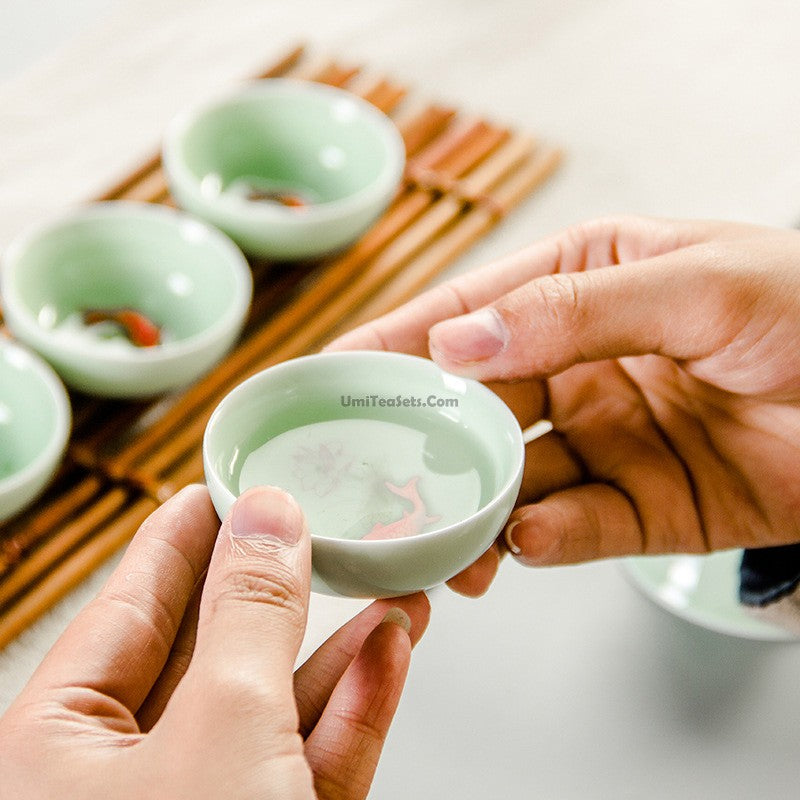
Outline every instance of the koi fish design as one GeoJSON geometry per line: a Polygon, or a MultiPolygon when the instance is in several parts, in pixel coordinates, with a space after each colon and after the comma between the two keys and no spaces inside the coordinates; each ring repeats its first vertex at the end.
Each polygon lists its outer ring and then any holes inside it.
{"type": "Polygon", "coordinates": [[[85,325],[90,326],[105,322],[112,322],[116,324],[134,346],[144,348],[153,347],[161,344],[161,330],[154,322],[142,313],[136,310],[128,308],[120,308],[116,309],[88,309],[82,312],[82,318],[85,325]]]}
{"type": "Polygon", "coordinates": [[[388,524],[376,523],[373,527],[363,538],[364,540],[393,539],[416,535],[420,533],[426,525],[436,522],[442,517],[438,515],[432,517],[427,515],[425,505],[420,496],[417,485],[420,476],[416,476],[411,478],[405,486],[399,487],[387,481],[385,483],[387,489],[398,496],[412,502],[412,511],[404,511],[402,517],[388,524]]]}

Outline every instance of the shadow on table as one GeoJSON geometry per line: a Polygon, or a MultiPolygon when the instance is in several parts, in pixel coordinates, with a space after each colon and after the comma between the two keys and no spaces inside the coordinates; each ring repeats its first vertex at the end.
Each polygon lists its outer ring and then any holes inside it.
{"type": "Polygon", "coordinates": [[[716,728],[725,721],[748,712],[754,701],[754,694],[778,656],[796,644],[789,642],[768,642],[747,640],[707,630],[675,616],[652,603],[634,597],[636,607],[631,609],[631,615],[641,615],[633,629],[651,631],[653,635],[626,642],[632,669],[646,672],[651,703],[657,697],[662,712],[667,711],[676,718],[691,719],[695,728],[716,728]]]}

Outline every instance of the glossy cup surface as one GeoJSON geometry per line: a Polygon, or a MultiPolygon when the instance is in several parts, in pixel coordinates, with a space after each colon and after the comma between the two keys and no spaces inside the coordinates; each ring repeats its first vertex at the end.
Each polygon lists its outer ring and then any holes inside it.
{"type": "Polygon", "coordinates": [[[792,630],[773,624],[770,619],[773,615],[780,617],[777,606],[773,609],[748,609],[738,602],[739,572],[742,556],[741,550],[727,550],[704,555],[685,554],[632,557],[621,562],[626,574],[636,587],[657,605],[676,616],[702,628],[734,637],[762,641],[797,641],[800,637],[800,630],[792,614],[787,614],[793,625],[792,630]]]}
{"type": "MultiPolygon", "coordinates": [[[[371,395],[458,398],[457,408],[426,409],[426,413],[440,414],[447,425],[471,432],[492,471],[493,491],[489,500],[462,521],[437,530],[401,539],[365,541],[312,536],[314,590],[329,594],[359,597],[397,596],[441,584],[471,563],[489,547],[503,526],[515,503],[522,475],[524,447],[517,419],[497,396],[481,384],[445,373],[429,360],[393,353],[363,352],[321,353],[289,361],[257,374],[234,389],[217,407],[206,429],[203,450],[207,484],[219,516],[224,518],[239,493],[238,476],[246,456],[266,439],[290,429],[315,422],[343,418],[342,395],[360,396],[371,395]]],[[[396,419],[394,408],[348,409],[345,416],[388,420],[396,419]]]]}
{"type": "Polygon", "coordinates": [[[71,415],[69,402],[64,387],[50,367],[32,353],[0,336],[0,522],[9,518],[31,503],[43,490],[53,475],[61,459],[69,436],[71,415]]]}
{"type": "Polygon", "coordinates": [[[405,162],[405,146],[394,124],[374,106],[344,90],[303,81],[272,79],[255,82],[238,91],[178,116],[169,127],[163,147],[163,163],[173,193],[180,206],[227,232],[246,252],[271,259],[290,260],[314,257],[341,249],[361,235],[389,204],[401,179],[405,162]],[[254,201],[232,188],[244,182],[297,194],[309,201],[303,208],[287,207],[275,202],[254,201]]]}
{"type": "Polygon", "coordinates": [[[7,322],[14,335],[48,360],[69,385],[86,393],[112,397],[148,397],[186,385],[211,368],[233,344],[246,317],[252,293],[252,276],[244,256],[227,237],[202,222],[166,207],[118,201],[88,206],[37,227],[16,239],[9,249],[0,268],[0,293],[7,322]],[[158,347],[109,346],[108,342],[66,329],[63,323],[86,309],[134,308],[164,328],[165,340],[158,347]]]}

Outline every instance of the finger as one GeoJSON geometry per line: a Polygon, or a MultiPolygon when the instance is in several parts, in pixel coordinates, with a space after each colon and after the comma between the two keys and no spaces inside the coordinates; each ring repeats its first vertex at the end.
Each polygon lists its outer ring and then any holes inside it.
{"type": "Polygon", "coordinates": [[[370,634],[392,608],[398,608],[406,614],[411,624],[409,635],[413,647],[419,641],[428,625],[430,614],[430,604],[424,591],[413,595],[376,601],[339,629],[294,673],[294,688],[300,721],[300,733],[304,738],[309,735],[319,720],[334,689],[370,634]]]}
{"type": "MultiPolygon", "coordinates": [[[[735,465],[742,452],[754,452],[753,446],[770,446],[743,440],[729,419],[714,413],[701,420],[697,415],[697,403],[685,403],[664,387],[675,387],[675,364],[657,355],[577,366],[549,380],[554,421],[573,452],[577,454],[588,475],[617,486],[633,500],[646,535],[646,552],[689,552],[755,545],[764,538],[765,518],[755,503],[753,513],[742,514],[742,497],[752,497],[753,488],[746,474],[735,465]]],[[[683,377],[680,382],[684,389],[694,379],[683,377]]],[[[697,386],[696,398],[709,389],[697,386]]]]}
{"type": "Polygon", "coordinates": [[[528,443],[525,448],[525,459],[520,493],[518,502],[531,502],[553,492],[581,482],[583,478],[583,467],[579,459],[559,432],[553,430],[528,443]]]}
{"type": "Polygon", "coordinates": [[[504,549],[499,542],[494,542],[487,551],[468,567],[446,582],[448,587],[459,594],[476,598],[485,594],[497,574],[504,549]]]}
{"type": "Polygon", "coordinates": [[[367,638],[358,654],[339,681],[319,722],[306,741],[306,757],[314,773],[316,790],[320,800],[361,800],[367,796],[383,745],[399,701],[410,661],[411,643],[407,631],[410,623],[402,611],[392,610],[367,638]]]}
{"type": "Polygon", "coordinates": [[[512,383],[496,382],[486,383],[487,387],[500,397],[515,415],[521,428],[526,428],[541,419],[545,416],[547,394],[543,382],[538,380],[512,383]]]}
{"type": "Polygon", "coordinates": [[[33,680],[48,686],[85,687],[117,700],[134,713],[139,708],[165,664],[194,588],[208,562],[218,530],[219,523],[206,489],[200,486],[190,486],[174,496],[148,518],[134,537],[121,562],[97,597],[82,611],[48,655],[33,680]]]}
{"type": "Polygon", "coordinates": [[[297,731],[297,714],[292,691],[292,669],[304,635],[308,604],[311,552],[310,539],[302,512],[294,499],[280,489],[260,487],[245,492],[234,504],[223,525],[208,570],[200,608],[195,648],[189,671],[176,692],[184,703],[196,704],[198,696],[204,699],[205,724],[216,727],[215,717],[221,714],[241,731],[255,728],[262,734],[297,731]]]}
{"type": "Polygon", "coordinates": [[[592,221],[575,226],[477,270],[443,283],[424,293],[395,311],[359,327],[334,340],[324,349],[339,350],[365,349],[404,352],[424,356],[428,356],[428,332],[435,323],[479,309],[535,278],[558,272],[573,272],[661,254],[698,241],[709,234],[710,226],[704,223],[684,223],[635,217],[618,217],[592,221]]]}
{"type": "Polygon", "coordinates": [[[197,585],[187,608],[185,614],[166,664],[147,697],[137,712],[136,717],[141,732],[148,732],[161,716],[173,693],[188,669],[194,650],[203,584],[203,580],[197,585]]]}
{"type": "MultiPolygon", "coordinates": [[[[560,434],[553,431],[527,444],[525,452],[525,463],[519,501],[528,503],[560,489],[577,484],[582,480],[583,472],[580,463],[569,449],[560,434]]],[[[446,583],[450,588],[460,594],[470,597],[479,597],[486,593],[497,574],[501,561],[507,550],[502,534],[488,551],[475,562],[446,583]]]]}
{"type": "MultiPolygon", "coordinates": [[[[696,548],[705,538],[698,510],[698,492],[693,473],[673,441],[673,425],[661,426],[654,413],[651,396],[659,392],[647,392],[647,381],[638,384],[618,361],[609,360],[600,363],[579,365],[550,381],[554,408],[554,420],[564,438],[579,455],[586,472],[595,479],[615,486],[629,498],[638,515],[643,537],[643,550],[647,552],[680,552],[696,548]]],[[[653,356],[635,361],[636,374],[647,370],[647,364],[664,364],[666,360],[653,356]]],[[[673,373],[671,369],[667,374],[670,381],[673,373]]]]}
{"type": "Polygon", "coordinates": [[[539,566],[577,563],[589,560],[643,553],[644,536],[636,512],[626,495],[614,487],[600,483],[593,483],[556,492],[537,503],[519,509],[513,513],[504,531],[506,545],[513,556],[526,566],[539,566]]]}
{"type": "Polygon", "coordinates": [[[749,305],[736,311],[742,286],[735,267],[711,260],[705,250],[689,248],[657,258],[584,272],[549,275],[535,279],[473,313],[439,323],[430,330],[431,356],[446,370],[481,380],[503,380],[554,375],[577,363],[653,353],[681,360],[697,360],[708,356],[730,343],[745,325],[749,305]]]}

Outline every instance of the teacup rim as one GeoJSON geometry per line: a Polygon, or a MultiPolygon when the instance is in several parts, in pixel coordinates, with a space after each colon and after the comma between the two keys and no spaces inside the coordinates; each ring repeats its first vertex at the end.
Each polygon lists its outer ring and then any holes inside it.
{"type": "Polygon", "coordinates": [[[31,349],[5,335],[0,335],[0,351],[15,351],[23,357],[39,379],[50,397],[54,402],[56,429],[44,448],[40,451],[31,463],[0,480],[0,494],[8,494],[23,487],[60,460],[68,445],[72,423],[72,414],[70,400],[65,386],[55,371],[48,362],[31,349]]]}
{"type": "Polygon", "coordinates": [[[80,348],[58,346],[59,352],[69,352],[86,357],[99,364],[125,364],[138,365],[168,363],[174,360],[203,350],[232,328],[240,323],[249,310],[253,289],[252,271],[246,258],[240,249],[227,234],[203,220],[185,211],[162,205],[132,200],[120,199],[91,202],[70,207],[31,224],[14,237],[0,260],[0,297],[6,311],[24,326],[26,335],[36,342],[36,347],[50,348],[54,340],[53,333],[40,325],[29,307],[19,295],[14,284],[12,272],[21,257],[37,238],[74,222],[111,217],[140,216],[167,220],[175,226],[188,225],[197,226],[220,247],[236,283],[234,299],[221,317],[208,327],[184,339],[164,343],[154,348],[107,351],[101,346],[95,347],[90,344],[80,348]]]}
{"type": "Polygon", "coordinates": [[[429,541],[439,537],[443,538],[494,513],[497,506],[504,502],[508,493],[519,480],[524,466],[525,447],[521,428],[518,421],[506,403],[495,393],[478,381],[448,373],[430,359],[404,353],[376,350],[349,350],[320,352],[287,360],[252,375],[229,392],[214,409],[204,432],[202,447],[204,466],[213,476],[230,501],[234,503],[237,498],[212,467],[208,455],[210,433],[224,412],[223,406],[235,393],[246,393],[248,384],[252,386],[262,380],[265,373],[279,370],[299,363],[348,357],[385,359],[390,358],[432,366],[440,373],[457,379],[496,407],[499,413],[505,416],[510,423],[510,429],[516,434],[512,445],[514,460],[509,469],[509,476],[495,492],[490,500],[468,516],[443,527],[404,538],[367,540],[330,537],[311,534],[311,539],[317,546],[358,550],[379,547],[386,549],[411,547],[413,542],[429,541]]]}
{"type": "Polygon", "coordinates": [[[363,98],[342,88],[291,77],[250,79],[231,89],[224,90],[176,114],[168,124],[162,143],[162,159],[167,177],[176,176],[183,190],[189,189],[196,201],[205,206],[215,208],[234,218],[250,222],[269,221],[299,228],[325,221],[335,220],[355,210],[369,206],[378,201],[390,187],[399,185],[405,169],[406,157],[405,143],[397,127],[386,114],[363,98]],[[178,154],[184,136],[204,114],[248,96],[290,94],[298,91],[306,94],[345,99],[357,106],[361,112],[374,122],[387,146],[387,157],[380,173],[365,187],[344,197],[314,203],[304,208],[302,214],[278,204],[257,204],[236,196],[227,195],[223,192],[210,199],[200,192],[200,180],[178,154]]]}

